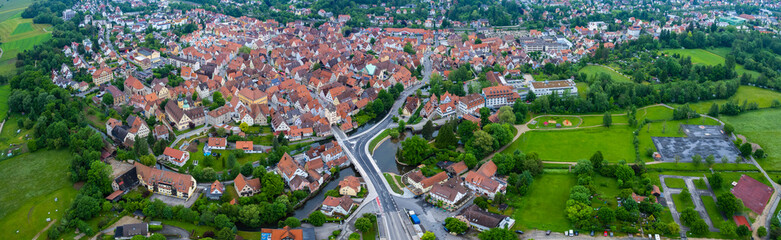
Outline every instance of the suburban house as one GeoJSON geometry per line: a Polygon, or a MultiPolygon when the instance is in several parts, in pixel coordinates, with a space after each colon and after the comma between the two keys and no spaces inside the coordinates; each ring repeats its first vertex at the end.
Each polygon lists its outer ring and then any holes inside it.
{"type": "Polygon", "coordinates": [[[464,185],[469,189],[479,195],[483,195],[493,199],[496,193],[502,192],[503,194],[506,190],[506,183],[494,177],[497,168],[493,161],[489,161],[484,164],[476,171],[470,171],[463,177],[464,185]]]}
{"type": "Polygon", "coordinates": [[[406,117],[409,117],[415,113],[417,109],[420,105],[420,101],[421,100],[416,97],[412,96],[411,97],[407,97],[406,102],[402,111],[402,115],[406,117]]]}
{"type": "Polygon", "coordinates": [[[234,180],[234,186],[237,193],[240,197],[244,197],[253,196],[261,191],[261,183],[259,178],[249,179],[247,180],[240,172],[234,180]]]}
{"type": "Polygon", "coordinates": [[[445,168],[445,170],[454,176],[458,176],[462,174],[468,170],[468,168],[464,162],[465,161],[461,161],[456,163],[451,164],[445,168]]]}
{"type": "Polygon", "coordinates": [[[134,138],[136,136],[140,138],[144,138],[148,136],[150,132],[150,129],[144,120],[134,115],[130,115],[126,120],[129,126],[128,133],[133,134],[134,138]]]}
{"type": "Polygon", "coordinates": [[[166,127],[166,126],[158,124],[154,128],[154,137],[159,140],[162,139],[168,140],[168,137],[169,133],[167,128],[166,127]]]}
{"type": "Polygon", "coordinates": [[[241,150],[242,150],[246,153],[258,153],[262,151],[257,150],[257,152],[254,148],[254,145],[252,141],[236,141],[236,145],[235,148],[241,150]]]}
{"type": "Polygon", "coordinates": [[[466,223],[477,230],[481,232],[492,228],[504,228],[509,229],[513,227],[515,220],[507,216],[489,212],[485,210],[480,209],[477,205],[472,205],[468,207],[461,210],[455,217],[461,221],[466,223]]]}
{"type": "Polygon", "coordinates": [[[339,192],[341,195],[348,196],[356,196],[360,192],[362,188],[363,182],[362,178],[353,176],[349,176],[339,182],[340,189],[339,192]]]}
{"type": "Polygon", "coordinates": [[[212,200],[219,200],[222,196],[225,191],[225,187],[224,186],[219,180],[215,180],[210,186],[208,190],[204,195],[208,198],[212,200]]]}
{"type": "Polygon", "coordinates": [[[181,167],[188,161],[190,157],[190,153],[188,152],[168,147],[166,147],[163,153],[163,158],[166,160],[179,167],[181,167]]]}
{"type": "Polygon", "coordinates": [[[339,215],[344,216],[348,215],[351,209],[355,203],[349,196],[345,196],[339,197],[328,196],[323,202],[322,206],[320,210],[322,212],[326,215],[332,217],[339,215]]]}
{"type": "Polygon", "coordinates": [[[454,177],[449,179],[442,183],[435,184],[428,193],[430,197],[429,202],[442,208],[451,211],[457,209],[459,205],[463,203],[462,200],[467,199],[468,191],[462,184],[458,178],[454,177]]]}
{"type": "Polygon", "coordinates": [[[210,154],[212,149],[217,149],[222,150],[226,149],[227,145],[227,138],[209,137],[207,143],[204,147],[204,154],[210,154]]]}
{"type": "Polygon", "coordinates": [[[228,106],[223,106],[208,112],[206,115],[206,122],[211,125],[213,126],[225,124],[229,123],[232,120],[231,115],[232,109],[228,106]]]}
{"type": "Polygon", "coordinates": [[[149,228],[148,227],[148,223],[144,222],[141,223],[129,224],[118,226],[114,229],[114,239],[130,239],[138,235],[146,237],[150,236],[149,228]]]}
{"type": "Polygon", "coordinates": [[[308,176],[307,172],[302,168],[300,166],[291,156],[286,153],[285,152],[283,156],[277,165],[277,173],[280,174],[289,184],[294,177],[299,176],[304,177],[304,178],[308,176]]]}
{"type": "Polygon", "coordinates": [[[197,187],[197,183],[191,175],[181,174],[176,172],[166,171],[149,167],[138,162],[134,163],[140,184],[152,192],[184,199],[188,200],[194,193],[197,187]]]}
{"type": "Polygon", "coordinates": [[[411,187],[414,194],[418,195],[423,194],[427,192],[436,184],[444,181],[448,179],[448,176],[446,172],[440,172],[435,175],[428,178],[424,176],[420,170],[417,170],[407,174],[406,178],[409,186],[411,187]]]}
{"type": "Polygon", "coordinates": [[[266,240],[316,240],[316,236],[314,228],[292,229],[286,226],[281,229],[269,229],[265,228],[261,229],[261,238],[259,239],[266,240]]]}

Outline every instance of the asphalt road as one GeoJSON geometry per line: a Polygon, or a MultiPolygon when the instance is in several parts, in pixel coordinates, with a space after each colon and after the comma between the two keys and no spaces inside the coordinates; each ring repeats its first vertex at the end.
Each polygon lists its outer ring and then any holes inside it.
{"type": "Polygon", "coordinates": [[[415,234],[409,230],[410,221],[407,216],[406,209],[398,207],[396,200],[405,201],[410,201],[411,199],[398,198],[392,195],[391,191],[385,183],[384,178],[368,150],[368,145],[372,138],[384,130],[392,126],[393,122],[392,117],[398,115],[398,109],[402,107],[406,98],[411,95],[428,82],[432,67],[430,58],[431,53],[427,52],[424,56],[423,62],[424,70],[423,74],[424,78],[420,83],[404,90],[392,107],[386,117],[376,123],[370,128],[348,138],[345,133],[336,127],[332,127],[332,131],[334,135],[343,146],[345,150],[349,151],[355,159],[356,167],[361,168],[365,171],[364,179],[373,183],[377,198],[365,200],[376,202],[379,206],[378,218],[380,219],[380,237],[387,239],[412,239],[411,234],[415,234]]]}

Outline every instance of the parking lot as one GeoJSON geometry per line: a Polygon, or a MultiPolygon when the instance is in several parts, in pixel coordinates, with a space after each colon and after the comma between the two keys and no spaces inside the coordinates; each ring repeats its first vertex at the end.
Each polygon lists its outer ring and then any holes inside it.
{"type": "Polygon", "coordinates": [[[187,208],[191,207],[201,194],[201,190],[200,188],[196,188],[195,192],[194,190],[194,195],[187,200],[170,196],[160,194],[156,193],[152,194],[151,199],[151,201],[158,199],[162,201],[166,204],[170,206],[182,205],[186,207],[187,208]]]}
{"type": "Polygon", "coordinates": [[[678,155],[680,162],[691,162],[693,156],[698,155],[703,159],[710,155],[714,156],[717,162],[720,162],[723,157],[726,157],[730,162],[734,162],[739,155],[739,151],[721,130],[721,126],[691,125],[681,125],[681,128],[688,137],[652,137],[653,142],[658,152],[660,153],[662,161],[673,162],[678,155]]]}

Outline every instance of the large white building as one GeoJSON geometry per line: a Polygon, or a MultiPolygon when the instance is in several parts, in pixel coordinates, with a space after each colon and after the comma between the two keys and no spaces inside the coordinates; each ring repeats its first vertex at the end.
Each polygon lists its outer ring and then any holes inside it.
{"type": "Polygon", "coordinates": [[[578,90],[574,81],[570,79],[566,80],[542,81],[535,81],[530,85],[530,89],[536,96],[540,96],[549,95],[556,93],[562,96],[567,92],[572,95],[578,95],[578,90]]]}
{"type": "Polygon", "coordinates": [[[502,106],[511,105],[521,96],[510,86],[500,85],[501,86],[496,86],[484,88],[482,93],[485,98],[485,106],[489,108],[498,108],[502,106]]]}

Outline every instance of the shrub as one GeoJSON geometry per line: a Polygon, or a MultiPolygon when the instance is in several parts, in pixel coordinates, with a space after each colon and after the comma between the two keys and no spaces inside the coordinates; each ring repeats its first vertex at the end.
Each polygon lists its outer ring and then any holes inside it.
{"type": "Polygon", "coordinates": [[[149,225],[149,231],[157,231],[162,230],[163,226],[161,225],[149,225]]]}

